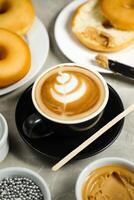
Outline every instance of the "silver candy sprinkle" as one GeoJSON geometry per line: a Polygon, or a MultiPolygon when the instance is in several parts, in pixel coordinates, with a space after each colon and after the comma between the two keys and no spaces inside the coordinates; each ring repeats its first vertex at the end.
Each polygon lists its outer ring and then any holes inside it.
{"type": "Polygon", "coordinates": [[[8,178],[4,178],[1,182],[0,180],[0,200],[2,199],[3,200],[45,200],[41,191],[39,187],[30,179],[26,177],[12,177],[8,178]]]}

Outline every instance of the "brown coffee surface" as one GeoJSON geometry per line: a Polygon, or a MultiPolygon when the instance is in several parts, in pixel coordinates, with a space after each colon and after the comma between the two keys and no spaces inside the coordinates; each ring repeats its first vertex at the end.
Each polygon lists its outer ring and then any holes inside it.
{"type": "Polygon", "coordinates": [[[104,100],[105,95],[103,86],[101,82],[98,77],[86,69],[74,66],[64,66],[58,67],[50,71],[43,76],[39,81],[36,87],[35,93],[36,100],[38,105],[43,112],[48,116],[64,120],[74,120],[83,118],[96,111],[100,107],[104,100]]]}
{"type": "Polygon", "coordinates": [[[83,195],[82,200],[134,200],[134,173],[130,171],[126,168],[122,166],[116,166],[112,165],[114,166],[107,166],[99,168],[95,170],[88,176],[86,181],[83,187],[83,195]]]}

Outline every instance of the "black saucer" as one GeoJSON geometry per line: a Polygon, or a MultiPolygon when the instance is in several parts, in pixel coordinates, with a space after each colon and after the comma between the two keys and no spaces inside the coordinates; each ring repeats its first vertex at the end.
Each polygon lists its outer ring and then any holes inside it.
{"type": "MultiPolygon", "coordinates": [[[[68,137],[63,137],[57,134],[54,134],[50,136],[46,137],[42,139],[30,139],[26,136],[25,135],[22,129],[22,126],[24,121],[27,117],[35,112],[36,112],[32,102],[31,95],[32,86],[30,86],[22,95],[19,100],[16,109],[16,114],[15,116],[16,120],[16,124],[19,132],[24,141],[31,147],[37,151],[50,158],[58,159],[63,157],[68,153],[75,148],[91,135],[93,134],[102,127],[108,122],[121,112],[124,110],[122,102],[119,96],[114,89],[110,86],[109,87],[109,100],[101,118],[97,124],[90,130],[88,130],[86,134],[79,134],[76,136],[73,135],[68,137]]],[[[123,118],[122,120],[115,125],[110,129],[94,142],[85,149],[79,154],[74,158],[76,159],[80,159],[92,156],[102,151],[109,146],[115,141],[119,134],[123,126],[124,120],[123,118]]],[[[50,123],[52,122],[48,120],[49,124],[50,123]]],[[[66,128],[64,130],[66,133],[66,128]]],[[[58,130],[54,130],[55,132],[58,130]]]]}

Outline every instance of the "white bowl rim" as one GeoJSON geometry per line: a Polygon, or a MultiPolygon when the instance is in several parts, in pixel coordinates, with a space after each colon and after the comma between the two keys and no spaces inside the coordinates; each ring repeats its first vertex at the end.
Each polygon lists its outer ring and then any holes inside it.
{"type": "MultiPolygon", "coordinates": [[[[113,157],[106,157],[98,159],[94,161],[93,161],[84,168],[80,173],[76,181],[75,188],[75,193],[76,199],[80,199],[80,196],[78,196],[80,189],[81,188],[78,188],[80,180],[83,176],[89,169],[91,167],[102,162],[117,162],[115,161],[119,162],[129,165],[130,167],[134,169],[134,164],[133,162],[126,159],[127,158],[113,157]]],[[[107,164],[104,164],[105,167],[107,164]]],[[[96,168],[98,167],[94,168],[94,169],[98,169],[96,168]]]]}
{"type": "Polygon", "coordinates": [[[2,121],[2,123],[4,126],[3,130],[4,128],[1,139],[0,140],[0,149],[2,145],[3,147],[3,145],[7,139],[8,135],[8,127],[7,122],[4,116],[0,113],[0,121],[2,121]]]}
{"type": "Polygon", "coordinates": [[[30,169],[23,167],[7,167],[9,168],[0,169],[0,173],[5,173],[10,171],[11,172],[15,172],[17,176],[17,172],[20,172],[21,171],[25,173],[25,172],[32,176],[37,177],[42,185],[45,187],[46,192],[48,196],[48,199],[46,200],[51,200],[51,196],[49,188],[47,184],[43,178],[37,173],[30,169]]]}
{"type": "Polygon", "coordinates": [[[32,100],[35,107],[40,114],[48,119],[57,123],[66,124],[77,124],[85,122],[92,119],[102,112],[106,105],[108,101],[109,97],[109,92],[108,85],[105,80],[103,76],[98,72],[92,69],[90,69],[85,65],[84,65],[77,63],[69,62],[71,63],[63,63],[54,65],[47,69],[43,72],[41,74],[36,80],[33,86],[32,91],[32,100]],[[106,93],[104,101],[97,111],[88,116],[85,117],[81,119],[66,121],[54,118],[50,116],[49,116],[42,111],[37,104],[35,98],[35,94],[34,96],[35,92],[36,86],[39,81],[45,74],[54,69],[61,66],[65,66],[64,65],[70,66],[74,66],[74,65],[85,69],[89,71],[98,77],[103,85],[105,92],[106,93]]]}

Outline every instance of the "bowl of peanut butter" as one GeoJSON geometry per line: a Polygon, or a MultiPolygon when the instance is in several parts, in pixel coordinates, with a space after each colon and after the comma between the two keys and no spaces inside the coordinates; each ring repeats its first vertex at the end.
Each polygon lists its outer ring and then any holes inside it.
{"type": "Polygon", "coordinates": [[[79,200],[134,200],[134,163],[125,159],[121,158],[113,157],[107,157],[95,161],[89,164],[80,174],[77,180],[75,189],[76,199],[79,200]]]}

